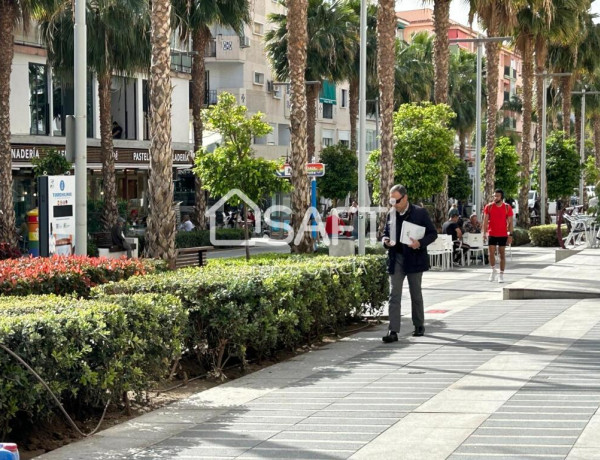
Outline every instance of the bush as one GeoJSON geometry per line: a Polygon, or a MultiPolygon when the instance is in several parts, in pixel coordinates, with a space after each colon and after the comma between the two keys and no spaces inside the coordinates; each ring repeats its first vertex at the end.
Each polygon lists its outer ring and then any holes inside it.
{"type": "MultiPolygon", "coordinates": [[[[559,245],[557,234],[557,226],[553,224],[548,225],[544,225],[531,227],[529,230],[529,235],[533,246],[546,247],[558,247],[559,245]]],[[[568,232],[567,226],[563,224],[562,228],[563,235],[566,235],[568,232]]]]}
{"type": "Polygon", "coordinates": [[[361,314],[367,308],[379,309],[387,298],[388,286],[385,257],[376,256],[341,258],[276,255],[266,255],[253,258],[249,263],[242,259],[211,261],[206,268],[191,268],[163,274],[132,278],[126,281],[99,286],[92,291],[93,295],[131,294],[136,292],[171,293],[179,297],[189,312],[189,334],[187,338],[187,348],[195,351],[202,363],[212,369],[216,375],[222,375],[222,369],[230,355],[244,360],[249,353],[260,358],[284,347],[290,348],[319,337],[326,331],[336,331],[349,317],[361,314]]]}
{"type": "MultiPolygon", "coordinates": [[[[89,301],[65,297],[48,296],[0,297],[0,342],[23,358],[45,380],[64,406],[71,412],[102,408],[108,399],[117,404],[122,400],[124,392],[131,391],[139,398],[156,383],[167,376],[171,361],[181,353],[182,330],[186,324],[186,314],[177,298],[163,295],[134,295],[126,297],[118,296],[89,301]]],[[[0,375],[11,377],[0,379],[0,435],[18,427],[17,424],[34,423],[50,418],[58,409],[49,394],[25,368],[4,351],[0,351],[0,375]]]]}
{"type": "MultiPolygon", "coordinates": [[[[189,232],[180,231],[176,235],[175,243],[177,248],[184,248],[206,246],[211,246],[210,235],[210,230],[194,230],[189,232]]],[[[221,229],[216,229],[216,235],[218,240],[244,240],[244,229],[240,229],[236,228],[232,229],[226,228],[221,229]]]]}
{"type": "Polygon", "coordinates": [[[55,294],[60,295],[73,294],[84,297],[88,297],[90,288],[99,284],[126,279],[132,276],[152,272],[154,266],[135,259],[120,259],[92,258],[84,256],[54,256],[49,258],[22,258],[8,261],[0,262],[0,295],[10,295],[23,296],[33,294],[55,294]]]}
{"type": "Polygon", "coordinates": [[[530,237],[528,231],[524,229],[520,228],[514,228],[513,233],[513,239],[512,246],[521,246],[530,243],[530,237]]]}

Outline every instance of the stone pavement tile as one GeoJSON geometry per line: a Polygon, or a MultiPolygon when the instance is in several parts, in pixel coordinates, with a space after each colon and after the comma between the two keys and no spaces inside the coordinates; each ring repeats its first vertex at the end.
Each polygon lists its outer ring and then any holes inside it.
{"type": "Polygon", "coordinates": [[[329,460],[346,459],[355,451],[351,450],[340,450],[326,451],[321,449],[304,447],[301,449],[288,448],[290,449],[272,448],[261,448],[260,447],[251,450],[236,458],[242,460],[275,459],[308,460],[329,460]]]}
{"type": "Polygon", "coordinates": [[[581,449],[593,448],[600,452],[600,411],[592,417],[579,438],[575,444],[574,448],[583,448],[581,449]]]}
{"type": "MultiPolygon", "coordinates": [[[[503,455],[531,455],[533,454],[542,456],[559,455],[566,456],[572,448],[571,444],[549,446],[532,442],[531,445],[498,445],[494,444],[482,445],[477,445],[464,443],[454,452],[457,454],[486,454],[490,456],[503,455]]],[[[454,460],[454,456],[450,456],[449,459],[454,460]]]]}
{"type": "Polygon", "coordinates": [[[597,447],[593,448],[585,447],[574,447],[569,453],[565,460],[600,460],[600,451],[597,447]]]}
{"type": "Polygon", "coordinates": [[[199,448],[191,448],[172,446],[158,446],[146,450],[137,454],[133,458],[137,460],[142,459],[204,459],[227,458],[235,458],[241,455],[249,449],[243,448],[213,447],[199,448]]]}
{"type": "Polygon", "coordinates": [[[420,459],[444,459],[449,455],[485,420],[486,416],[478,414],[432,413],[410,413],[402,420],[395,424],[352,456],[351,459],[420,459]]]}
{"type": "Polygon", "coordinates": [[[195,425],[188,423],[175,423],[163,422],[147,423],[135,419],[109,428],[101,432],[101,436],[112,439],[119,438],[128,438],[143,441],[149,444],[175,435],[190,428],[195,425]]]}

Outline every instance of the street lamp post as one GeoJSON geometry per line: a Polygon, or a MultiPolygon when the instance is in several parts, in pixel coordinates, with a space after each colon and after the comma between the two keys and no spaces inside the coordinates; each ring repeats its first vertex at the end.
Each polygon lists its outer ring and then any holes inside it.
{"type": "Polygon", "coordinates": [[[482,209],[481,204],[481,155],[482,133],[482,110],[481,112],[482,102],[481,92],[482,86],[482,65],[483,51],[482,44],[489,42],[501,42],[512,39],[510,37],[481,37],[477,38],[450,39],[448,43],[475,43],[477,47],[477,70],[476,93],[476,138],[474,182],[473,198],[474,210],[479,213],[482,209]]]}
{"type": "Polygon", "coordinates": [[[358,170],[358,201],[359,205],[358,220],[358,251],[359,255],[365,255],[366,221],[364,214],[359,208],[366,207],[367,199],[366,168],[366,92],[367,60],[367,0],[362,0],[360,10],[360,44],[359,67],[359,150],[358,161],[359,165],[358,170]]]}
{"type": "Polygon", "coordinates": [[[75,222],[76,226],[75,233],[75,251],[77,255],[87,255],[87,139],[86,135],[87,121],[87,58],[86,54],[87,42],[86,19],[86,2],[82,0],[75,0],[74,43],[74,93],[75,105],[74,109],[75,121],[75,187],[76,205],[75,222]]]}
{"type": "MultiPolygon", "coordinates": [[[[600,94],[600,91],[588,91],[584,88],[580,91],[574,91],[570,93],[573,95],[582,95],[581,118],[581,123],[580,146],[580,160],[583,165],[585,161],[585,124],[586,102],[586,95],[596,95],[600,94]]],[[[583,195],[584,185],[584,176],[585,172],[582,170],[580,179],[579,188],[579,204],[582,205],[584,204],[583,195]]]]}
{"type": "Polygon", "coordinates": [[[547,79],[555,77],[570,76],[572,73],[547,73],[545,72],[541,74],[536,74],[536,76],[543,76],[543,93],[542,116],[542,134],[540,160],[540,182],[539,186],[540,192],[540,224],[544,226],[546,219],[546,207],[547,195],[546,172],[546,148],[547,126],[547,118],[546,114],[547,110],[547,79]]]}

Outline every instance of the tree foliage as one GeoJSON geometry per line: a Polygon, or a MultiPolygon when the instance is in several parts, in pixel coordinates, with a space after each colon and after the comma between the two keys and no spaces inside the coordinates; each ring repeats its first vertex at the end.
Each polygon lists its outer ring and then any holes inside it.
{"type": "Polygon", "coordinates": [[[357,190],[358,182],[358,175],[357,171],[358,161],[355,152],[341,144],[330,146],[322,150],[320,156],[321,162],[326,165],[326,175],[317,179],[317,183],[320,195],[333,200],[340,200],[345,198],[348,194],[357,190]]]}
{"type": "Polygon", "coordinates": [[[580,157],[576,149],[575,140],[566,137],[564,132],[560,131],[554,131],[548,139],[546,144],[547,156],[547,161],[546,165],[548,198],[552,200],[563,198],[571,195],[574,188],[578,186],[582,167],[580,163],[580,157]]]}
{"type": "MultiPolygon", "coordinates": [[[[503,190],[506,198],[516,198],[518,195],[520,166],[519,165],[519,156],[515,147],[509,138],[505,137],[500,137],[497,142],[495,149],[495,169],[496,171],[494,183],[494,188],[499,188],[503,190]]],[[[485,158],[485,149],[483,149],[482,154],[485,158]]],[[[482,172],[482,179],[485,179],[485,177],[482,172]]]]}
{"type": "Polygon", "coordinates": [[[587,157],[584,167],[584,177],[585,185],[595,185],[600,179],[600,169],[596,166],[596,162],[594,157],[595,156],[591,155],[587,157]]]}
{"type": "Polygon", "coordinates": [[[471,188],[472,182],[468,172],[467,163],[464,161],[460,161],[456,163],[453,173],[449,175],[448,188],[448,196],[463,201],[467,200],[471,193],[471,188]]]}
{"type": "Polygon", "coordinates": [[[56,149],[49,149],[44,156],[32,159],[32,163],[34,167],[34,173],[35,177],[46,175],[60,175],[64,174],[72,169],[72,164],[67,160],[63,154],[56,149]]]}
{"type": "MultiPolygon", "coordinates": [[[[208,128],[220,133],[224,142],[211,153],[202,148],[196,158],[194,172],[200,176],[203,182],[203,187],[214,196],[224,196],[231,190],[236,188],[242,191],[252,200],[256,202],[266,196],[286,188],[287,181],[278,178],[276,174],[278,167],[276,162],[260,158],[256,158],[251,147],[253,137],[263,137],[271,131],[271,126],[263,121],[263,114],[257,113],[248,118],[246,106],[237,105],[235,96],[225,92],[219,95],[218,104],[203,111],[203,117],[208,128]]],[[[239,197],[233,196],[230,204],[239,205],[239,197]]]]}
{"type": "MultiPolygon", "coordinates": [[[[442,190],[445,176],[452,174],[458,160],[453,152],[454,138],[454,131],[449,127],[455,115],[448,105],[442,104],[436,105],[426,102],[418,104],[403,104],[395,114],[394,119],[394,168],[395,182],[405,184],[412,199],[428,198],[442,190]]],[[[373,189],[378,189],[376,174],[379,169],[380,151],[373,151],[369,157],[368,174],[369,179],[377,185],[373,189]]]]}

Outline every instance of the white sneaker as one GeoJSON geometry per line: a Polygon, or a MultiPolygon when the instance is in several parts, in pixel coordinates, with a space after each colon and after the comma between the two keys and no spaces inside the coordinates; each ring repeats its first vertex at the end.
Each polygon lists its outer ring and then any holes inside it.
{"type": "Polygon", "coordinates": [[[500,283],[504,283],[504,275],[501,271],[498,275],[498,279],[497,282],[500,283]]]}
{"type": "Polygon", "coordinates": [[[490,282],[493,282],[495,279],[497,274],[497,270],[494,268],[493,268],[491,273],[488,279],[489,279],[490,282]]]}

